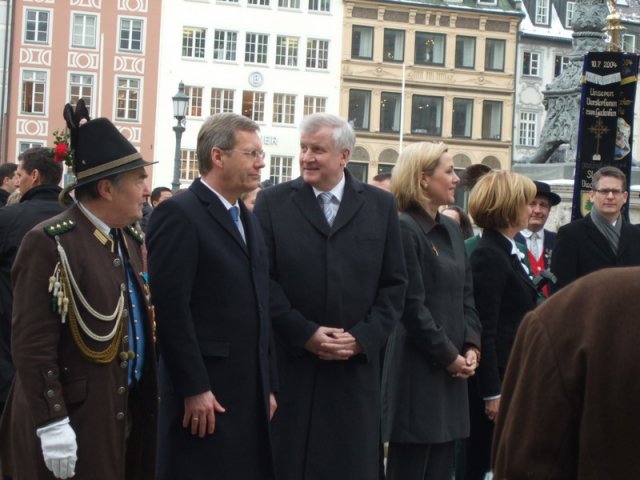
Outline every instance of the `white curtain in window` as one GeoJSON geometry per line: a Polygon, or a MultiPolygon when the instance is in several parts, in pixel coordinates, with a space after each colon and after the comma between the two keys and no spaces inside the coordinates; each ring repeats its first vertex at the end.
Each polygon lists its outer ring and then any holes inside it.
{"type": "Polygon", "coordinates": [[[372,48],[372,30],[367,29],[363,29],[358,33],[360,33],[359,38],[360,38],[358,55],[366,58],[371,56],[372,48]]]}

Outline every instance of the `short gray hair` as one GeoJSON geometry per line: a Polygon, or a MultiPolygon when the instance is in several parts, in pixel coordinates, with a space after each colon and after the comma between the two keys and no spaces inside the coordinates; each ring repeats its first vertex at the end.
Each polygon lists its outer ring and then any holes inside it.
{"type": "Polygon", "coordinates": [[[235,144],[235,135],[236,131],[258,132],[260,128],[253,120],[238,114],[228,112],[214,115],[207,118],[203,124],[198,134],[197,143],[197,149],[199,172],[203,175],[210,171],[213,167],[211,156],[211,150],[216,147],[222,150],[229,150],[234,148],[235,144]]]}
{"type": "Polygon", "coordinates": [[[316,113],[304,118],[300,126],[301,133],[311,134],[315,133],[320,129],[327,126],[333,128],[333,139],[335,147],[341,150],[348,149],[351,155],[355,146],[356,140],[356,136],[352,125],[343,119],[335,115],[327,113],[316,113]]]}

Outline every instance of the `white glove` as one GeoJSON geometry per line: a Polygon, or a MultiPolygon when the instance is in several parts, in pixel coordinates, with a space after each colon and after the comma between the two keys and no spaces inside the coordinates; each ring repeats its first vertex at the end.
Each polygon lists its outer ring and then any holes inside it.
{"type": "Polygon", "coordinates": [[[41,446],[45,463],[48,469],[53,473],[56,478],[65,479],[75,476],[75,467],[77,460],[77,445],[75,433],[69,423],[69,418],[66,417],[58,421],[37,429],[37,434],[41,441],[41,446]]]}

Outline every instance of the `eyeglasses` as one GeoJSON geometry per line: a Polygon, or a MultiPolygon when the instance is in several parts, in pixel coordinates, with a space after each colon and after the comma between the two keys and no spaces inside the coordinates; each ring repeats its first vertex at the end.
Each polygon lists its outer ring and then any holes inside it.
{"type": "Polygon", "coordinates": [[[613,194],[614,196],[618,196],[623,194],[625,190],[617,189],[610,189],[604,188],[602,189],[594,189],[595,192],[604,196],[608,196],[609,194],[613,194]]]}
{"type": "Polygon", "coordinates": [[[263,150],[257,151],[258,150],[249,151],[240,150],[232,149],[223,149],[223,151],[228,152],[235,151],[240,153],[255,160],[259,159],[261,160],[265,158],[266,154],[263,150]]]}

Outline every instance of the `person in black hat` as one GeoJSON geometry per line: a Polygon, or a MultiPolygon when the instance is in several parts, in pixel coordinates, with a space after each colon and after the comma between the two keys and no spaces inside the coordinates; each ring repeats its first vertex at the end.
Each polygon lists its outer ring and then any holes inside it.
{"type": "MultiPolygon", "coordinates": [[[[549,269],[551,254],[555,245],[556,237],[556,233],[550,231],[544,228],[548,218],[551,208],[559,204],[562,198],[551,190],[550,186],[546,183],[538,181],[534,181],[537,190],[535,199],[530,203],[531,211],[527,228],[523,230],[515,236],[515,241],[527,246],[529,264],[532,270],[534,276],[539,275],[541,271],[549,269]]],[[[547,285],[542,289],[542,293],[548,298],[549,292],[547,285]]]]}
{"type": "Polygon", "coordinates": [[[0,428],[0,453],[4,472],[18,479],[36,479],[69,478],[98,480],[155,479],[155,439],[157,408],[156,370],[149,291],[144,279],[141,250],[142,234],[131,226],[142,217],[142,207],[147,189],[145,167],[149,165],[110,121],[104,118],[89,120],[84,104],[80,100],[74,112],[69,105],[64,109],[71,140],[70,148],[58,135],[55,150],[56,157],[72,165],[77,180],[63,191],[65,198],[75,189],[75,204],[65,212],[38,225],[25,236],[17,255],[12,273],[14,294],[12,334],[12,350],[16,373],[0,428]]]}

